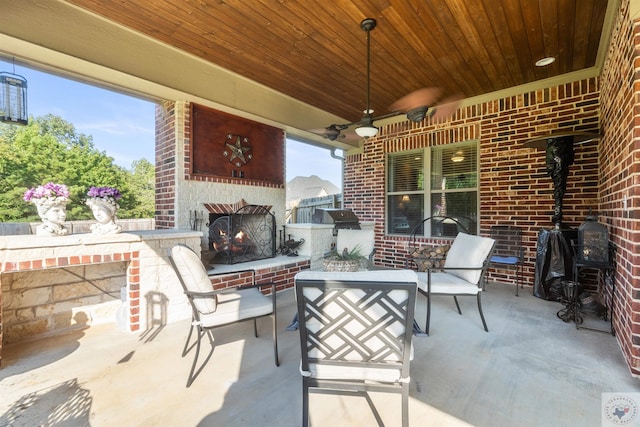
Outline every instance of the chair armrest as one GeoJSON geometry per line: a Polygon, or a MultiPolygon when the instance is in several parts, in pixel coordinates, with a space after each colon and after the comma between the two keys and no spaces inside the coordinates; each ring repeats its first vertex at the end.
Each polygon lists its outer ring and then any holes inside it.
{"type": "Polygon", "coordinates": [[[488,268],[488,264],[480,267],[431,267],[426,269],[425,272],[428,271],[436,271],[457,270],[483,270],[488,268]]]}
{"type": "Polygon", "coordinates": [[[219,290],[218,290],[203,292],[194,291],[184,290],[184,293],[189,296],[191,296],[195,298],[209,298],[215,296],[221,291],[219,290]]]}

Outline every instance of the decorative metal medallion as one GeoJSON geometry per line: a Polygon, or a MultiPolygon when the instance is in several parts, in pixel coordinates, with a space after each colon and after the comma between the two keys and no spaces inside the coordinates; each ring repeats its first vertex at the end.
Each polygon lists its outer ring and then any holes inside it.
{"type": "Polygon", "coordinates": [[[224,146],[223,154],[227,159],[231,163],[238,167],[240,167],[248,163],[252,158],[252,148],[247,137],[238,135],[228,134],[224,146]]]}

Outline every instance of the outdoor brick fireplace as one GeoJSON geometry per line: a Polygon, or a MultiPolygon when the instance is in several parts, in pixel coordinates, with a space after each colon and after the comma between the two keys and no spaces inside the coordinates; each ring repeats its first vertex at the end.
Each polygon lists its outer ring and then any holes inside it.
{"type": "Polygon", "coordinates": [[[275,257],[276,253],[275,235],[276,225],[275,217],[271,211],[271,206],[251,205],[243,201],[233,204],[224,204],[208,203],[204,205],[209,213],[209,249],[212,254],[211,263],[218,264],[232,264],[275,257]]]}

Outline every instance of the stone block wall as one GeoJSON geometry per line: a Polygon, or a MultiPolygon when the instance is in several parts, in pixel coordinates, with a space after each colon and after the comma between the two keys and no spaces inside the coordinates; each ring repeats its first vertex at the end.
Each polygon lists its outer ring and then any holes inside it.
{"type": "MultiPolygon", "coordinates": [[[[168,260],[168,250],[176,244],[184,244],[200,254],[201,232],[170,230],[150,230],[103,236],[83,234],[54,237],[28,236],[0,236],[0,368],[1,364],[2,345],[100,323],[114,323],[124,330],[148,332],[158,327],[191,317],[191,309],[179,281],[168,260]]],[[[254,262],[252,266],[240,265],[226,267],[232,269],[250,268],[255,270],[255,283],[276,283],[276,291],[292,288],[295,273],[310,267],[310,257],[291,258],[283,256],[254,262]]],[[[215,288],[253,284],[254,274],[250,272],[230,272],[211,278],[215,288]]],[[[269,293],[272,288],[265,288],[265,293],[269,293]]]]}
{"type": "Polygon", "coordinates": [[[3,274],[2,281],[3,315],[3,335],[5,344],[10,344],[38,336],[53,334],[73,328],[102,323],[111,323],[115,321],[118,309],[122,306],[121,291],[126,289],[126,262],[113,263],[20,272],[3,274]]]}

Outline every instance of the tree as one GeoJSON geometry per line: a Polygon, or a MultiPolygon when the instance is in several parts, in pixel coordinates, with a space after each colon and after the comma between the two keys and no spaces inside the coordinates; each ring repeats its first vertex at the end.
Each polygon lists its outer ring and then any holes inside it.
{"type": "Polygon", "coordinates": [[[30,118],[28,126],[0,125],[0,221],[33,221],[38,219],[35,207],[23,200],[22,196],[27,189],[50,181],[65,184],[69,188],[71,201],[67,208],[67,220],[92,219],[91,212],[84,203],[88,189],[92,186],[108,186],[118,188],[123,196],[119,201],[121,209],[118,217],[152,217],[154,210],[152,202],[150,210],[146,186],[141,189],[136,187],[141,180],[133,179],[131,173],[123,168],[114,164],[113,158],[95,148],[91,136],[77,133],[73,125],[57,116],[49,114],[38,118],[30,118]],[[141,200],[145,200],[146,206],[140,206],[141,200]],[[138,196],[141,192],[146,195],[142,198],[138,196]]]}
{"type": "Polygon", "coordinates": [[[121,217],[126,214],[131,218],[146,218],[153,217],[155,213],[155,166],[144,158],[143,159],[132,162],[132,172],[129,176],[129,188],[135,189],[134,193],[136,198],[136,202],[131,210],[120,215],[121,217]]]}

